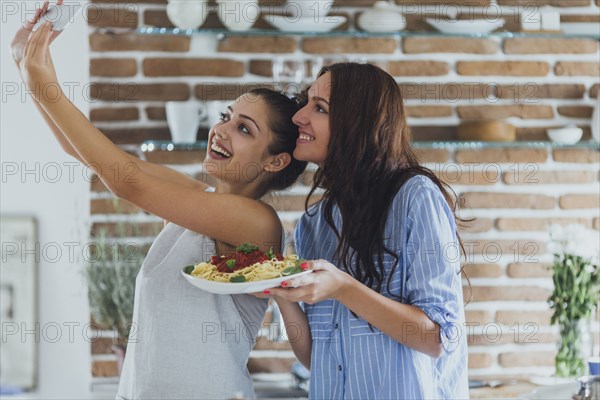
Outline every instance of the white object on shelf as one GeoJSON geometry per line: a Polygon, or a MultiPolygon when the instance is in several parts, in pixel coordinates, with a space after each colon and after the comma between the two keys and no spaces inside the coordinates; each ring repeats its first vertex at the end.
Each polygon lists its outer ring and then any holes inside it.
{"type": "Polygon", "coordinates": [[[334,0],[289,0],[285,6],[284,11],[291,14],[296,19],[311,18],[318,21],[328,15],[332,8],[334,0]]]}
{"type": "Polygon", "coordinates": [[[571,23],[561,23],[560,27],[563,33],[568,34],[593,35],[600,36],[600,23],[596,22],[573,22],[571,23]]]}
{"type": "Polygon", "coordinates": [[[578,142],[581,138],[583,134],[583,130],[573,125],[564,128],[548,129],[547,132],[548,136],[553,142],[563,144],[574,144],[578,142]]]}
{"type": "Polygon", "coordinates": [[[406,22],[404,16],[399,12],[392,5],[385,1],[377,1],[372,9],[370,9],[362,13],[358,18],[358,25],[364,30],[368,32],[395,32],[404,29],[406,22]]]}
{"type": "Polygon", "coordinates": [[[471,34],[480,33],[484,34],[489,33],[505,25],[505,19],[491,19],[489,20],[485,19],[463,20],[447,20],[435,18],[426,18],[426,22],[441,32],[451,34],[471,34]]]}
{"type": "Polygon", "coordinates": [[[218,9],[217,12],[219,18],[226,28],[231,31],[247,31],[253,26],[260,13],[260,7],[257,0],[217,0],[218,9]]]}
{"type": "Polygon", "coordinates": [[[208,14],[207,4],[207,0],[199,0],[177,1],[169,0],[166,10],[169,19],[177,28],[184,29],[197,29],[203,24],[208,14]]]}
{"type": "Polygon", "coordinates": [[[600,143],[600,93],[598,93],[596,101],[596,105],[593,114],[591,124],[592,137],[595,142],[600,143]]]}
{"type": "Polygon", "coordinates": [[[201,122],[206,116],[206,110],[200,105],[196,103],[184,101],[171,101],[166,103],[166,113],[168,125],[171,133],[171,138],[173,143],[194,143],[196,140],[197,131],[201,122]]]}
{"type": "Polygon", "coordinates": [[[312,16],[300,18],[285,16],[268,15],[264,17],[266,21],[281,31],[292,32],[328,32],[336,28],[346,22],[347,18],[344,16],[326,16],[316,19],[312,16]]]}
{"type": "Polygon", "coordinates": [[[539,31],[541,28],[541,14],[538,7],[532,7],[534,9],[528,8],[522,13],[520,17],[521,23],[521,29],[524,31],[539,31]]]}
{"type": "Polygon", "coordinates": [[[559,31],[561,26],[560,19],[560,13],[553,7],[543,7],[540,9],[541,17],[541,29],[547,31],[559,31]]]}

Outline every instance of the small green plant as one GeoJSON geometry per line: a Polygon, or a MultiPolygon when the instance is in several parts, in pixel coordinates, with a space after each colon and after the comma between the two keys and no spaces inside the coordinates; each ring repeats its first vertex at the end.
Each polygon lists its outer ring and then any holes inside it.
{"type": "Polygon", "coordinates": [[[124,223],[117,223],[118,237],[112,244],[107,241],[107,233],[105,229],[100,230],[94,248],[94,253],[90,257],[90,261],[86,267],[86,277],[88,284],[88,291],[91,313],[95,321],[102,325],[117,330],[120,342],[125,342],[128,338],[133,316],[133,310],[135,286],[135,281],[145,255],[142,251],[141,245],[121,240],[126,236],[124,223]]]}
{"type": "Polygon", "coordinates": [[[554,289],[548,301],[553,312],[550,323],[559,325],[560,338],[555,361],[556,375],[560,377],[582,376],[585,371],[585,357],[588,350],[585,328],[586,322],[597,308],[600,297],[600,272],[597,261],[593,260],[593,253],[597,254],[597,245],[592,245],[598,238],[598,233],[587,231],[582,227],[576,225],[565,228],[553,226],[551,235],[554,247],[554,261],[552,266],[554,289]],[[581,236],[585,231],[587,236],[581,236]]]}

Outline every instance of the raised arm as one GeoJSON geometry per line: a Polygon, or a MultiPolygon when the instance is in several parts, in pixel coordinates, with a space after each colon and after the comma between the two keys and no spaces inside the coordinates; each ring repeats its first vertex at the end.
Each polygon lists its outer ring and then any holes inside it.
{"type": "Polygon", "coordinates": [[[21,68],[25,81],[35,98],[78,154],[96,173],[114,194],[162,218],[220,241],[235,245],[247,242],[255,243],[265,250],[280,243],[281,225],[275,211],[266,205],[251,199],[235,195],[210,193],[184,186],[170,180],[152,175],[142,168],[139,159],[132,157],[115,145],[98,130],[91,123],[69,100],[65,94],[60,92],[58,98],[49,99],[45,97],[43,88],[47,85],[58,87],[56,75],[48,47],[49,38],[51,33],[49,24],[45,24],[42,28],[30,35],[25,48],[21,68]]]}
{"type": "MultiPolygon", "coordinates": [[[[188,176],[172,169],[168,167],[140,160],[132,155],[128,155],[132,160],[136,158],[136,162],[139,167],[148,173],[161,178],[170,180],[186,187],[200,189],[205,189],[207,185],[188,176]]],[[[32,18],[22,25],[15,35],[11,44],[11,48],[13,59],[17,66],[21,79],[24,80],[21,70],[19,66],[23,57],[24,48],[28,38],[32,32],[33,27],[46,11],[50,3],[46,1],[41,8],[37,9],[35,14],[32,18]]],[[[37,101],[34,102],[36,108],[48,126],[63,150],[68,154],[84,164],[85,162],[67,139],[63,133],[37,101]]],[[[49,44],[62,32],[57,30],[51,34],[49,44]]],[[[58,0],[57,5],[62,5],[64,0],[58,0]]]]}

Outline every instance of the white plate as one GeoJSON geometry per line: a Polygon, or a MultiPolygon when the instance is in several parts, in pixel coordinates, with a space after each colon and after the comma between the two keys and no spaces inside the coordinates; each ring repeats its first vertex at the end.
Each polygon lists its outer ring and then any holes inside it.
{"type": "Polygon", "coordinates": [[[453,34],[489,33],[505,25],[505,19],[489,20],[482,19],[478,20],[449,20],[426,18],[427,23],[428,23],[439,31],[444,33],[453,34]]]}
{"type": "Polygon", "coordinates": [[[572,383],[562,384],[556,385],[546,386],[535,389],[532,393],[522,396],[521,399],[534,400],[551,399],[555,400],[557,399],[570,400],[573,395],[577,393],[579,389],[579,385],[576,381],[572,383]]]}
{"type": "Polygon", "coordinates": [[[263,17],[266,21],[281,31],[292,32],[327,32],[333,30],[347,21],[346,16],[325,16],[318,19],[312,16],[299,18],[295,17],[285,16],[269,15],[263,17]]]}
{"type": "Polygon", "coordinates": [[[281,282],[313,272],[312,270],[304,271],[296,274],[272,279],[251,282],[231,283],[227,283],[210,281],[187,274],[182,270],[181,272],[185,279],[193,285],[208,292],[218,294],[237,294],[262,292],[263,290],[280,286],[281,282]]]}

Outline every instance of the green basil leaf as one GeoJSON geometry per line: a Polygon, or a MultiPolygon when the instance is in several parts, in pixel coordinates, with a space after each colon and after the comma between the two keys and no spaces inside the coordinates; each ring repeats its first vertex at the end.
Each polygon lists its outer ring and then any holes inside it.
{"type": "Polygon", "coordinates": [[[183,268],[184,273],[188,274],[189,276],[194,269],[195,269],[195,265],[189,265],[183,268]]]}
{"type": "Polygon", "coordinates": [[[229,280],[229,282],[234,283],[239,283],[246,282],[246,278],[242,275],[234,275],[236,276],[232,276],[229,280]]]}
{"type": "Polygon", "coordinates": [[[236,261],[233,259],[226,261],[226,265],[228,269],[233,270],[235,267],[236,261]]]}

